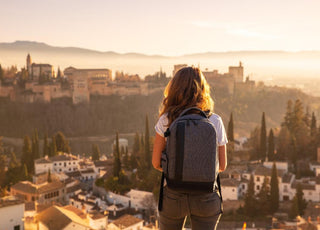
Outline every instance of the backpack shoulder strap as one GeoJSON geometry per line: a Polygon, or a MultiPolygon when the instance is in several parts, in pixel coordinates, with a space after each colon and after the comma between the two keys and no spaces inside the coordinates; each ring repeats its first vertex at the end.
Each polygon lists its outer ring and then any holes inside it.
{"type": "Polygon", "coordinates": [[[178,116],[180,117],[186,114],[190,111],[192,110],[196,110],[200,112],[200,113],[203,117],[208,118],[207,114],[199,108],[197,107],[191,107],[189,108],[188,108],[182,111],[180,115],[178,116]]]}

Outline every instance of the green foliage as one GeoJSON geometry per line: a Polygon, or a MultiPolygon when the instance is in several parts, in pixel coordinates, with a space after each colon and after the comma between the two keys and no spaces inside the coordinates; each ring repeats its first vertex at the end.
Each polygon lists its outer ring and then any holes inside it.
{"type": "Polygon", "coordinates": [[[144,150],[145,151],[144,153],[145,157],[144,155],[145,162],[147,169],[151,169],[151,158],[150,143],[149,126],[148,116],[146,114],[145,127],[145,133],[144,150]]]}
{"type": "Polygon", "coordinates": [[[100,154],[101,156],[99,146],[97,144],[93,144],[92,147],[92,160],[95,161],[99,160],[100,158],[100,154]]]}
{"type": "Polygon", "coordinates": [[[113,176],[119,178],[121,170],[121,161],[120,157],[119,140],[119,136],[117,131],[116,136],[116,145],[114,147],[113,156],[114,160],[113,169],[113,176]]]}
{"type": "Polygon", "coordinates": [[[269,182],[267,178],[268,177],[265,177],[262,185],[260,191],[257,196],[258,200],[259,211],[261,215],[266,215],[270,213],[271,203],[270,192],[268,186],[269,182]]]}
{"type": "Polygon", "coordinates": [[[48,135],[49,134],[45,133],[44,139],[43,143],[44,141],[43,148],[43,156],[50,155],[50,147],[48,141],[48,135]]]}
{"type": "Polygon", "coordinates": [[[52,136],[50,147],[50,152],[49,156],[51,157],[57,155],[58,153],[57,151],[56,138],[55,136],[52,136]]]}
{"type": "Polygon", "coordinates": [[[39,144],[39,140],[38,133],[37,129],[34,129],[34,132],[32,138],[32,150],[33,158],[35,159],[39,159],[40,157],[39,144]]]}
{"type": "Polygon", "coordinates": [[[63,133],[60,131],[58,132],[57,132],[55,136],[57,151],[60,152],[65,152],[70,153],[70,148],[68,142],[65,137],[63,133]]]}
{"type": "Polygon", "coordinates": [[[277,171],[276,165],[274,162],[273,164],[271,178],[270,198],[271,208],[271,212],[273,213],[277,211],[279,207],[279,187],[277,171]]]}
{"type": "Polygon", "coordinates": [[[116,193],[124,194],[124,193],[129,191],[131,187],[131,183],[127,176],[128,175],[125,175],[124,171],[122,171],[119,173],[119,177],[111,177],[107,179],[104,186],[107,191],[109,190],[116,193]]]}
{"type": "Polygon", "coordinates": [[[98,178],[97,180],[96,178],[95,185],[99,187],[103,187],[104,185],[104,179],[102,178],[98,178]]]}
{"type": "Polygon", "coordinates": [[[275,159],[275,149],[274,136],[273,131],[274,130],[270,129],[268,139],[268,161],[274,161],[275,159]]]}
{"type": "Polygon", "coordinates": [[[267,144],[267,140],[266,127],[265,114],[263,111],[261,122],[260,134],[260,138],[259,155],[259,159],[264,160],[266,156],[267,150],[266,152],[267,144]]]}
{"type": "Polygon", "coordinates": [[[248,145],[251,150],[250,151],[250,157],[252,160],[256,160],[259,159],[260,147],[260,129],[261,128],[257,127],[252,131],[251,131],[249,140],[248,141],[248,145]]]}
{"type": "Polygon", "coordinates": [[[289,218],[291,219],[295,219],[299,214],[299,210],[297,197],[295,195],[291,202],[291,205],[289,213],[289,218]]]}
{"type": "Polygon", "coordinates": [[[27,169],[28,174],[32,174],[34,170],[34,156],[32,152],[32,148],[30,142],[31,142],[29,136],[26,135],[24,138],[24,141],[22,151],[21,161],[21,165],[25,165],[27,169]]]}
{"type": "Polygon", "coordinates": [[[50,183],[52,182],[51,172],[50,168],[48,171],[47,182],[50,183]]]}
{"type": "Polygon", "coordinates": [[[304,213],[305,208],[306,210],[307,204],[307,203],[305,199],[303,198],[304,194],[303,193],[302,186],[299,182],[296,187],[296,192],[295,196],[297,200],[298,206],[298,212],[301,217],[304,213]]]}
{"type": "Polygon", "coordinates": [[[246,215],[247,216],[251,218],[255,218],[254,217],[259,214],[256,212],[257,208],[257,202],[255,197],[254,188],[254,177],[255,176],[251,175],[250,180],[248,186],[247,192],[246,192],[244,200],[245,204],[244,205],[244,211],[246,215]]]}

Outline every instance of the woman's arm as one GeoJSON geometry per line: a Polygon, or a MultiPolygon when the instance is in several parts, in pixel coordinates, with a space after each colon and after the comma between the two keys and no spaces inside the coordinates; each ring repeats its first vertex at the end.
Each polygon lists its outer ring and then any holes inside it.
{"type": "Polygon", "coordinates": [[[153,153],[152,160],[152,164],[154,168],[162,172],[162,169],[160,165],[161,163],[161,156],[162,152],[165,148],[166,141],[164,137],[160,136],[157,132],[155,138],[154,142],[153,153]]]}
{"type": "Polygon", "coordinates": [[[223,145],[218,147],[219,161],[219,172],[223,172],[226,169],[227,165],[227,160],[226,145],[223,145]]]}

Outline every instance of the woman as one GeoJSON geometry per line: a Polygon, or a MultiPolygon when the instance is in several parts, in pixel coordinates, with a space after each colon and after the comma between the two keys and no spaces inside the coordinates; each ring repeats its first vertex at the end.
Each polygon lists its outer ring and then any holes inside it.
{"type": "MultiPolygon", "coordinates": [[[[219,172],[224,171],[227,165],[226,148],[227,139],[224,127],[221,119],[218,115],[213,113],[213,101],[210,95],[210,88],[199,68],[191,67],[187,67],[179,70],[167,86],[164,92],[164,99],[161,106],[159,119],[155,127],[156,133],[154,144],[152,162],[155,169],[162,171],[161,164],[161,155],[166,145],[166,139],[164,136],[165,131],[184,109],[191,107],[197,107],[208,114],[210,120],[214,125],[216,130],[218,143],[219,172]]],[[[160,230],[169,230],[182,229],[187,215],[189,215],[191,220],[192,229],[197,230],[216,229],[221,213],[221,201],[219,192],[203,193],[187,193],[177,192],[164,185],[163,196],[163,207],[160,213],[160,230]]]]}

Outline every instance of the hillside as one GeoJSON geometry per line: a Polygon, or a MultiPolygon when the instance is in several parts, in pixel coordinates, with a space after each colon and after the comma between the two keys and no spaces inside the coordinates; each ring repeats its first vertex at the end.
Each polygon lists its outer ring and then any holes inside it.
{"type": "MultiPolygon", "coordinates": [[[[158,108],[162,99],[162,95],[160,92],[147,96],[140,95],[123,97],[113,96],[92,96],[90,104],[83,104],[73,105],[70,99],[66,98],[54,101],[50,104],[37,103],[29,104],[10,102],[3,98],[0,102],[0,136],[15,137],[20,138],[27,134],[30,134],[34,128],[38,129],[41,136],[47,131],[49,136],[60,130],[68,137],[104,136],[113,135],[117,131],[124,133],[144,132],[145,116],[148,115],[150,126],[153,132],[153,127],[157,119],[158,108]]],[[[320,111],[320,98],[313,97],[305,94],[298,90],[276,87],[270,87],[262,86],[252,90],[236,92],[232,97],[221,90],[213,88],[213,97],[215,101],[215,112],[221,116],[226,126],[228,122],[231,110],[234,114],[235,126],[235,132],[237,136],[248,135],[253,128],[260,123],[262,111],[266,113],[267,129],[272,128],[279,127],[282,120],[286,108],[286,104],[289,99],[294,100],[299,99],[303,102],[304,106],[308,105],[310,112],[315,111],[317,116],[320,111]]]]}

